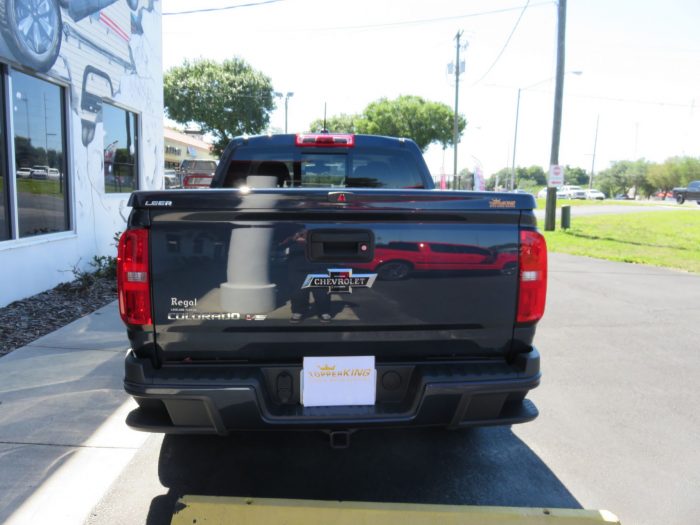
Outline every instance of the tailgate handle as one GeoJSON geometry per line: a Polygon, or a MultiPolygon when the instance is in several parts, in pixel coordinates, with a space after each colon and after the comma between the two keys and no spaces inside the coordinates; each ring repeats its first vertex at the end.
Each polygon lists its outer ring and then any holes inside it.
{"type": "Polygon", "coordinates": [[[309,236],[309,259],[313,261],[334,262],[368,262],[374,259],[374,237],[371,231],[345,231],[310,231],[309,236]]]}

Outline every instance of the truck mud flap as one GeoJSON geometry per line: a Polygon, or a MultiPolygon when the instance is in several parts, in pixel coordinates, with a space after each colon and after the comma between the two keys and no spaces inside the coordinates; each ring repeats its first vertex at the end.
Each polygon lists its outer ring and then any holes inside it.
{"type": "Polygon", "coordinates": [[[454,525],[490,524],[499,525],[588,525],[604,523],[620,524],[618,518],[613,513],[603,510],[526,508],[392,503],[349,502],[303,500],[197,496],[185,496],[176,503],[172,525],[190,525],[194,523],[221,524],[259,524],[282,523],[289,525],[312,525],[316,524],[353,525],[360,523],[368,525],[425,525],[429,524],[454,525]]]}

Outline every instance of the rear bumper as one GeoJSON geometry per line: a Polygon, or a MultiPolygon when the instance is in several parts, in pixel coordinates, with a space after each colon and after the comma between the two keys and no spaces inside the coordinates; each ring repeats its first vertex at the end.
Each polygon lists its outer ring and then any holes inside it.
{"type": "Polygon", "coordinates": [[[136,358],[130,351],[126,359],[125,390],[137,400],[139,407],[127,416],[127,424],[133,428],[153,432],[224,435],[233,430],[297,429],[320,430],[345,430],[376,427],[439,426],[454,428],[522,423],[535,419],[539,413],[533,403],[524,399],[528,391],[538,386],[540,380],[539,353],[534,348],[529,353],[520,355],[513,364],[491,361],[440,363],[377,363],[377,402],[375,406],[305,407],[298,402],[298,382],[300,366],[204,365],[187,364],[167,365],[155,370],[148,360],[136,358]],[[286,378],[281,388],[280,375],[286,378]]]}

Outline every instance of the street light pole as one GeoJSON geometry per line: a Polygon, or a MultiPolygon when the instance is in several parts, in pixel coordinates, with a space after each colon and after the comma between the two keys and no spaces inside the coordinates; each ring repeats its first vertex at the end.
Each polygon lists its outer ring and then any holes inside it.
{"type": "MultiPolygon", "coordinates": [[[[516,152],[519,122],[519,112],[521,93],[522,92],[544,83],[551,81],[554,77],[549,77],[549,78],[542,80],[523,88],[518,88],[518,92],[516,108],[515,127],[512,160],[512,170],[511,174],[512,180],[512,184],[510,189],[514,189],[515,180],[516,152]]],[[[573,74],[578,76],[584,73],[578,69],[573,71],[566,71],[565,74],[573,74]]]]}
{"type": "Polygon", "coordinates": [[[459,90],[460,60],[459,61],[460,51],[460,39],[464,31],[461,30],[457,32],[455,37],[456,41],[456,58],[454,70],[455,74],[455,97],[454,120],[453,140],[454,150],[454,163],[452,187],[456,190],[456,183],[458,172],[458,161],[459,117],[458,112],[459,90]]]}
{"type": "Polygon", "coordinates": [[[293,96],[295,94],[292,92],[287,92],[285,96],[285,134],[288,133],[288,104],[289,98],[293,96]]]}
{"type": "Polygon", "coordinates": [[[597,141],[599,125],[599,113],[596,122],[596,127],[594,139],[594,146],[593,150],[592,159],[591,170],[589,180],[589,189],[592,189],[593,185],[594,170],[596,153],[597,145],[597,141]]]}
{"type": "Polygon", "coordinates": [[[280,92],[273,92],[273,96],[280,98],[284,97],[285,118],[284,133],[287,134],[288,132],[288,103],[289,99],[295,94],[292,92],[288,92],[284,94],[280,92]]]}
{"type": "Polygon", "coordinates": [[[516,109],[515,127],[514,136],[513,149],[512,162],[511,185],[510,189],[513,190],[515,182],[515,166],[516,150],[518,130],[519,116],[520,99],[521,93],[521,88],[519,88],[518,91],[516,109]]]}

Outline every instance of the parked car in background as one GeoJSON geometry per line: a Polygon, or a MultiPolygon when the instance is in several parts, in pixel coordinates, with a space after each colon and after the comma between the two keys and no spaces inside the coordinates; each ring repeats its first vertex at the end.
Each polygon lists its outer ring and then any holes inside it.
{"type": "Polygon", "coordinates": [[[546,198],[547,194],[547,187],[543,187],[537,194],[537,198],[541,199],[546,198]]]}
{"type": "Polygon", "coordinates": [[[18,168],[16,172],[16,176],[19,178],[30,178],[31,176],[31,169],[28,167],[20,167],[22,168],[18,168]]]}
{"type": "Polygon", "coordinates": [[[180,176],[176,170],[172,169],[166,169],[164,173],[164,189],[178,189],[182,187],[181,182],[180,176]]]}
{"type": "Polygon", "coordinates": [[[217,167],[217,162],[213,160],[187,159],[182,161],[180,168],[180,175],[183,188],[188,189],[209,188],[217,167]]]}
{"type": "MultiPolygon", "coordinates": [[[[532,194],[528,191],[523,189],[521,189],[517,188],[519,189],[515,189],[510,193],[523,194],[532,194]]],[[[545,195],[546,197],[546,192],[545,195]]]]}
{"type": "Polygon", "coordinates": [[[667,200],[674,199],[673,192],[671,191],[660,191],[654,194],[654,198],[661,200],[667,200]]]}
{"type": "Polygon", "coordinates": [[[557,198],[570,199],[586,199],[586,192],[579,186],[569,185],[565,185],[557,189],[557,198]]]}
{"type": "Polygon", "coordinates": [[[615,194],[614,200],[634,200],[626,193],[615,194]]]}
{"type": "Polygon", "coordinates": [[[673,195],[676,200],[678,204],[683,204],[687,200],[695,200],[700,206],[700,180],[690,182],[686,188],[673,188],[673,195]]]}
{"type": "Polygon", "coordinates": [[[606,198],[604,193],[599,190],[595,189],[587,189],[589,190],[585,190],[585,198],[588,200],[603,200],[606,198]]]}
{"type": "Polygon", "coordinates": [[[50,168],[48,166],[36,165],[31,168],[30,173],[30,178],[35,179],[44,180],[49,178],[49,172],[50,168]]]}

